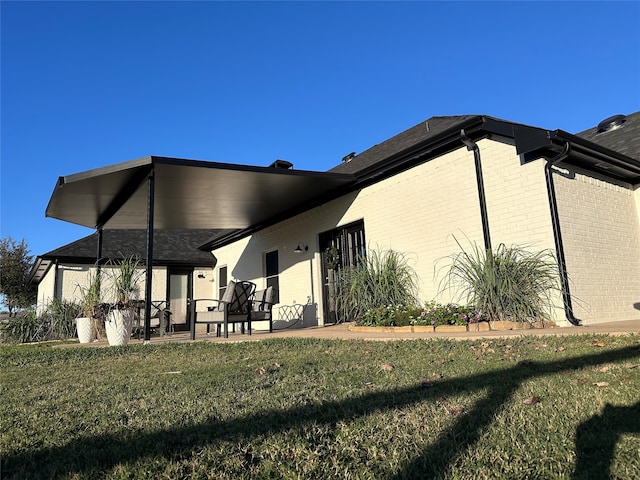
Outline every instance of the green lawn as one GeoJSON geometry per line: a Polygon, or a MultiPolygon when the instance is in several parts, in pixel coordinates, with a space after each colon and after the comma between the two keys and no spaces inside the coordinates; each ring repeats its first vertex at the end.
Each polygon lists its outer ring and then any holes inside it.
{"type": "Polygon", "coordinates": [[[2,479],[21,478],[203,479],[276,478],[400,479],[404,478],[465,479],[640,478],[640,335],[621,336],[523,337],[477,341],[424,340],[384,342],[278,339],[232,344],[193,343],[101,348],[54,348],[50,346],[1,347],[1,435],[2,479]]]}

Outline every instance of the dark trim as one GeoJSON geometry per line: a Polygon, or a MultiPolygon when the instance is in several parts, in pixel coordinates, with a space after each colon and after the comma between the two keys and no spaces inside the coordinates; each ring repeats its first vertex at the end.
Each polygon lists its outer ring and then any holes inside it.
{"type": "Polygon", "coordinates": [[[491,242],[489,224],[483,178],[480,149],[477,144],[467,136],[464,129],[461,129],[460,134],[460,138],[466,146],[468,151],[473,151],[474,155],[475,168],[478,192],[479,202],[483,232],[485,251],[492,250],[491,242]]]}
{"type": "Polygon", "coordinates": [[[59,265],[57,260],[55,260],[54,265],[54,290],[53,295],[54,299],[58,299],[59,276],[59,265]]]}
{"type": "Polygon", "coordinates": [[[378,182],[384,179],[413,167],[426,161],[425,157],[434,158],[449,152],[458,148],[460,139],[459,133],[461,129],[467,130],[469,137],[479,138],[484,135],[475,135],[471,134],[481,131],[485,120],[484,117],[478,116],[450,128],[435,136],[411,146],[369,167],[355,173],[357,180],[353,185],[346,186],[350,192],[378,182]]]}
{"type": "Polygon", "coordinates": [[[102,258],[103,250],[103,228],[101,227],[97,229],[97,245],[96,262],[98,266],[100,266],[102,258]]]}
{"type": "MultiPolygon", "coordinates": [[[[153,169],[149,172],[147,181],[148,185],[147,214],[147,231],[146,248],[147,250],[146,265],[153,265],[153,240],[154,218],[155,184],[155,170],[153,169]]],[[[144,342],[149,342],[151,335],[151,304],[153,268],[146,268],[145,297],[145,312],[144,335],[144,342]]]]}
{"type": "Polygon", "coordinates": [[[558,264],[562,295],[565,312],[568,321],[575,326],[580,326],[582,322],[574,317],[567,270],[566,264],[556,197],[555,188],[553,180],[553,166],[569,157],[571,150],[571,142],[566,142],[563,151],[553,158],[547,160],[545,167],[545,177],[549,202],[553,234],[558,264]]]}
{"type": "Polygon", "coordinates": [[[558,155],[567,143],[571,143],[571,151],[569,156],[565,159],[565,163],[580,167],[586,170],[599,173],[611,178],[635,185],[640,184],[640,161],[582,138],[560,130],[548,131],[526,126],[516,126],[515,131],[515,137],[517,153],[524,155],[525,162],[547,157],[558,155]]]}

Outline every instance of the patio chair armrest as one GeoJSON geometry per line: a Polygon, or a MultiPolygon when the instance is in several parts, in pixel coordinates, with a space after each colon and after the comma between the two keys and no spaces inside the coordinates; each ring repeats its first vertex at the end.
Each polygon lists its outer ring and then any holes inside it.
{"type": "Polygon", "coordinates": [[[214,303],[214,305],[207,306],[207,310],[210,311],[215,308],[223,304],[227,304],[230,303],[223,300],[204,298],[197,299],[193,299],[189,301],[189,307],[192,311],[197,312],[197,306],[198,302],[203,302],[214,303]]]}

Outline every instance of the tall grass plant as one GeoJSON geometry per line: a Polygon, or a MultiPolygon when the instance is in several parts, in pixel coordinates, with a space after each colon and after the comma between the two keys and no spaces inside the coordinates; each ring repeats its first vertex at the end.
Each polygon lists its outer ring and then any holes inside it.
{"type": "Polygon", "coordinates": [[[451,261],[440,286],[441,293],[446,290],[456,292],[459,300],[473,306],[491,321],[523,321],[549,320],[552,316],[553,297],[560,291],[558,279],[558,264],[551,250],[531,251],[521,246],[508,246],[501,244],[495,249],[483,249],[473,242],[470,249],[465,250],[457,239],[455,240],[461,250],[447,258],[451,261]]]}
{"type": "Polygon", "coordinates": [[[76,302],[59,299],[55,299],[49,303],[44,311],[39,314],[35,308],[26,309],[2,324],[0,328],[0,337],[3,343],[25,343],[67,339],[75,336],[75,328],[74,319],[79,315],[81,308],[76,302]]]}
{"type": "Polygon", "coordinates": [[[393,250],[380,250],[373,249],[367,251],[366,256],[361,257],[359,265],[344,268],[340,270],[337,292],[337,306],[343,320],[352,321],[356,319],[366,311],[383,306],[403,307],[416,305],[418,301],[416,297],[418,281],[416,273],[409,264],[406,255],[393,250]]]}

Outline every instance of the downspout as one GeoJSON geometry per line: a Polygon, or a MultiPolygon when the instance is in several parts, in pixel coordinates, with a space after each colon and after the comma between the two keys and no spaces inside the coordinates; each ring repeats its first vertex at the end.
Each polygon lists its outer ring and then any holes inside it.
{"type": "Polygon", "coordinates": [[[485,251],[491,250],[491,242],[488,217],[483,179],[480,151],[478,145],[466,135],[465,131],[463,128],[460,133],[461,140],[466,146],[468,151],[473,151],[474,153],[475,168],[478,191],[480,209],[484,241],[485,251]]]}
{"type": "Polygon", "coordinates": [[[567,141],[562,152],[551,159],[546,159],[545,172],[545,176],[553,230],[554,240],[557,256],[562,295],[565,314],[567,319],[573,326],[581,326],[581,321],[574,317],[569,286],[569,282],[565,259],[563,244],[560,225],[553,175],[552,167],[564,160],[569,156],[571,149],[570,142],[567,141]]]}
{"type": "Polygon", "coordinates": [[[54,265],[54,290],[53,295],[54,299],[62,299],[62,293],[61,291],[59,296],[58,294],[59,284],[59,261],[60,260],[56,259],[54,265]]]}

